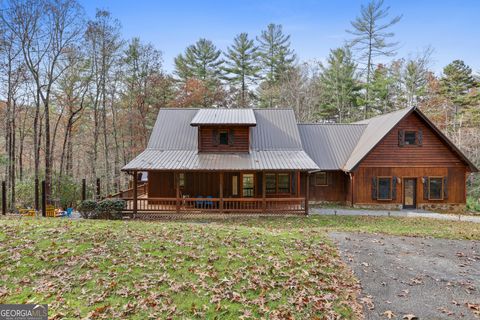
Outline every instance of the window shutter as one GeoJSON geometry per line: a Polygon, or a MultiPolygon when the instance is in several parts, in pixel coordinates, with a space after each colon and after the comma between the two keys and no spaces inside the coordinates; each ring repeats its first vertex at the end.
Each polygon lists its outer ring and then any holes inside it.
{"type": "Polygon", "coordinates": [[[234,143],[234,129],[230,129],[229,131],[228,142],[229,145],[233,145],[234,143]]]}
{"type": "Polygon", "coordinates": [[[215,144],[215,146],[219,144],[218,138],[219,139],[218,135],[218,131],[217,129],[213,129],[212,132],[212,142],[214,146],[215,144]]]}
{"type": "Polygon", "coordinates": [[[372,177],[372,199],[375,200],[377,199],[377,179],[376,177],[372,177]]]}
{"type": "Polygon", "coordinates": [[[449,178],[445,177],[443,179],[443,190],[444,194],[443,195],[444,199],[448,199],[448,179],[449,178]]]}
{"type": "Polygon", "coordinates": [[[423,177],[423,198],[424,200],[428,200],[429,198],[429,190],[428,181],[428,177],[423,177]]]}
{"type": "Polygon", "coordinates": [[[417,135],[417,145],[420,145],[420,147],[423,143],[423,132],[422,130],[418,130],[417,135]]]}
{"type": "Polygon", "coordinates": [[[405,134],[404,130],[399,130],[398,133],[398,145],[401,147],[405,146],[404,145],[404,134],[405,134]]]}
{"type": "Polygon", "coordinates": [[[393,177],[392,180],[392,200],[396,200],[397,192],[397,179],[398,181],[397,177],[393,177]]]}

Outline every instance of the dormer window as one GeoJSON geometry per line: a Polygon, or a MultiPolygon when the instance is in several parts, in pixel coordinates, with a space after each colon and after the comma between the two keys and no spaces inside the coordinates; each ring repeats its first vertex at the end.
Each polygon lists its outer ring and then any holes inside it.
{"type": "Polygon", "coordinates": [[[222,145],[228,145],[229,143],[229,134],[227,130],[221,130],[219,133],[219,144],[222,145]]]}

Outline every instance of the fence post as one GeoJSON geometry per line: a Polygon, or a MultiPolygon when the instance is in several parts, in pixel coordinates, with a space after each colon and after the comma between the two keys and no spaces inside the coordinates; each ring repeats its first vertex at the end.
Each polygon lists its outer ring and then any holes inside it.
{"type": "Polygon", "coordinates": [[[96,199],[99,200],[100,200],[101,188],[100,178],[97,178],[96,181],[96,199]]]}
{"type": "Polygon", "coordinates": [[[42,180],[41,186],[42,198],[42,216],[45,217],[46,217],[46,185],[45,180],[42,180]]]}
{"type": "Polygon", "coordinates": [[[35,188],[34,192],[35,202],[35,211],[38,212],[40,208],[39,203],[39,181],[37,177],[35,180],[35,184],[34,188],[35,188]]]}
{"type": "Polygon", "coordinates": [[[82,180],[82,201],[85,201],[86,199],[86,180],[84,177],[82,180]]]}
{"type": "Polygon", "coordinates": [[[5,215],[6,215],[6,206],[7,202],[6,195],[6,182],[4,181],[2,181],[2,214],[5,215]]]}

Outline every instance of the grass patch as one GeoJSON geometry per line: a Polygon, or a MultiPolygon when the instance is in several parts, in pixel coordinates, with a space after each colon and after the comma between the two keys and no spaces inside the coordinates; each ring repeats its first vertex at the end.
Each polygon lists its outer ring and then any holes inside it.
{"type": "Polygon", "coordinates": [[[217,223],[230,225],[232,224],[256,228],[291,230],[315,230],[321,232],[337,231],[354,232],[381,233],[402,236],[420,236],[438,238],[473,240],[480,240],[480,223],[467,222],[463,221],[451,221],[422,218],[400,217],[351,216],[338,216],[315,215],[307,217],[267,218],[229,220],[225,221],[217,221],[217,223]]]}
{"type": "Polygon", "coordinates": [[[257,318],[320,318],[333,317],[354,318],[359,309],[355,300],[356,282],[339,258],[336,250],[326,238],[325,233],[312,229],[293,228],[286,229],[269,227],[282,222],[265,220],[259,228],[240,223],[224,223],[199,224],[184,222],[155,223],[89,220],[43,219],[0,219],[0,239],[0,303],[49,303],[50,317],[67,318],[128,318],[135,319],[158,318],[216,318],[220,319],[257,318]]]}

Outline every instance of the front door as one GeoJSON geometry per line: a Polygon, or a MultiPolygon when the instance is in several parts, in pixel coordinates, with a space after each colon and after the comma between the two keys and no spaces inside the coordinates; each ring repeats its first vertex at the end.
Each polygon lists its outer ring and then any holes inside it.
{"type": "Polygon", "coordinates": [[[409,209],[416,208],[416,178],[404,178],[403,207],[404,208],[409,209]]]}

